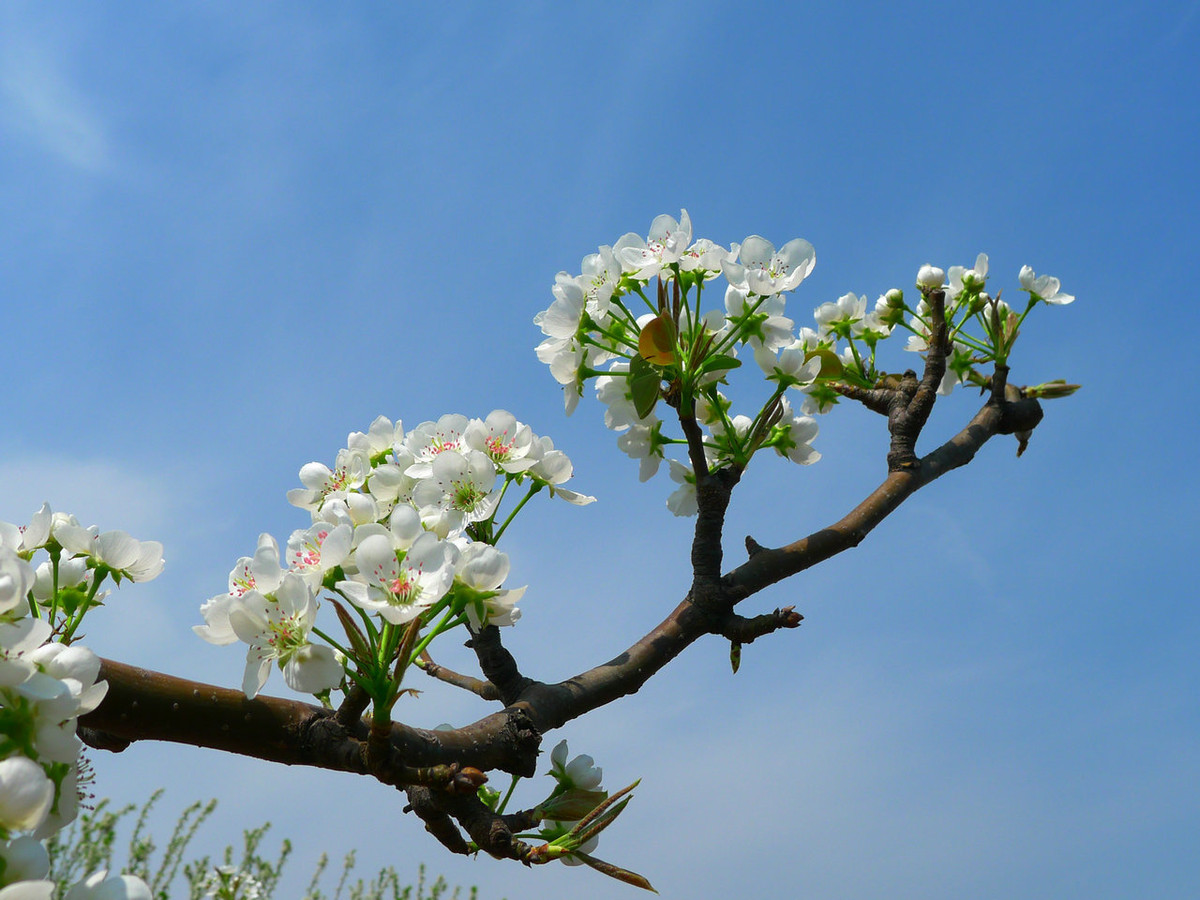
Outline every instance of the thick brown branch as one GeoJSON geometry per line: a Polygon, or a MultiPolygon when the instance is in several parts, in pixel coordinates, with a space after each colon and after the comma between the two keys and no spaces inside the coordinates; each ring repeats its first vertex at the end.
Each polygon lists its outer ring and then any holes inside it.
{"type": "Polygon", "coordinates": [[[499,627],[492,625],[486,625],[477,632],[472,630],[467,646],[474,650],[484,676],[496,687],[500,697],[506,705],[511,704],[531,680],[520,673],[514,658],[503,646],[499,627]]]}
{"type": "MultiPolygon", "coordinates": [[[[190,744],[290,765],[306,765],[367,775],[360,744],[369,736],[366,723],[358,719],[348,727],[338,722],[333,711],[299,701],[262,696],[249,700],[239,691],[195,682],[103,659],[99,677],[109,683],[108,693],[99,707],[79,720],[94,746],[115,750],[137,740],[157,740],[190,744]]],[[[430,731],[392,723],[391,744],[406,765],[424,767],[456,763],[486,771],[497,769],[528,776],[534,774],[539,737],[521,710],[504,710],[455,731],[430,731]]]]}
{"type": "Polygon", "coordinates": [[[892,471],[880,486],[847,515],[836,523],[781,548],[762,550],[726,576],[724,582],[727,593],[736,602],[770,585],[800,572],[860,543],[869,533],[915,491],[949,471],[968,463],[983,444],[998,432],[1008,406],[988,402],[960,433],[911,467],[892,471]]]}

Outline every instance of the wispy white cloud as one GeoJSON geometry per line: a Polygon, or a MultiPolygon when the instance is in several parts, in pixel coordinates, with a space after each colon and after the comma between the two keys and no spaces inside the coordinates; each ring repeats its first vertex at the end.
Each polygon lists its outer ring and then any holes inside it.
{"type": "Polygon", "coordinates": [[[0,519],[23,524],[45,502],[49,502],[54,510],[76,514],[85,525],[98,524],[102,530],[121,529],[144,539],[152,538],[168,521],[171,502],[168,487],[159,476],[137,472],[112,462],[96,460],[86,461],[46,455],[0,462],[0,486],[4,487],[0,501],[0,519]]]}
{"type": "Polygon", "coordinates": [[[0,125],[4,131],[34,144],[70,166],[92,173],[106,172],[112,164],[112,144],[107,127],[82,89],[69,78],[61,55],[19,28],[13,29],[10,22],[0,46],[0,125]]]}

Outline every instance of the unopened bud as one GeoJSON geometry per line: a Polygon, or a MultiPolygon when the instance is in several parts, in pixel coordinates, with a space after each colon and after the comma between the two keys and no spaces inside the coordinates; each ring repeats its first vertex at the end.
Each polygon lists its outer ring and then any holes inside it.
{"type": "Polygon", "coordinates": [[[943,269],[927,264],[920,267],[917,277],[916,284],[922,291],[927,293],[942,287],[945,282],[945,273],[943,269]]]}

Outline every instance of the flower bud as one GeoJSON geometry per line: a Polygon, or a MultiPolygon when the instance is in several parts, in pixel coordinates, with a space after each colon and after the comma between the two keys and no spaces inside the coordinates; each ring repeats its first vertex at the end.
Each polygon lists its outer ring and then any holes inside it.
{"type": "Polygon", "coordinates": [[[916,285],[924,292],[930,292],[942,287],[945,282],[945,273],[943,269],[935,267],[929,264],[925,264],[920,268],[917,276],[916,285]]]}

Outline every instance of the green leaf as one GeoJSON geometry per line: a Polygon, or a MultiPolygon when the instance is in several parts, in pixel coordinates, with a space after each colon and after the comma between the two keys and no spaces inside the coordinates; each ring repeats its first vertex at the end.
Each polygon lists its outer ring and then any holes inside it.
{"type": "Polygon", "coordinates": [[[636,412],[641,419],[647,417],[653,410],[661,393],[661,376],[653,366],[639,355],[634,357],[630,361],[630,389],[636,412]]]}
{"type": "Polygon", "coordinates": [[[741,366],[741,361],[734,357],[726,355],[718,355],[707,358],[700,367],[700,374],[706,374],[714,371],[725,370],[731,370],[741,366]]]}
{"type": "Polygon", "coordinates": [[[644,889],[657,894],[657,891],[645,877],[639,874],[607,862],[580,851],[575,851],[573,855],[590,867],[604,874],[630,885],[644,889]]]}
{"type": "Polygon", "coordinates": [[[360,662],[371,660],[373,655],[369,648],[368,641],[348,611],[338,601],[327,597],[327,601],[332,605],[345,632],[352,651],[360,662]]]}
{"type": "Polygon", "coordinates": [[[730,658],[732,671],[735,675],[740,668],[742,644],[736,641],[731,641],[730,658]]]}
{"type": "Polygon", "coordinates": [[[61,588],[58,594],[58,601],[62,609],[69,615],[74,615],[78,608],[87,598],[87,590],[79,587],[61,588]]]}

